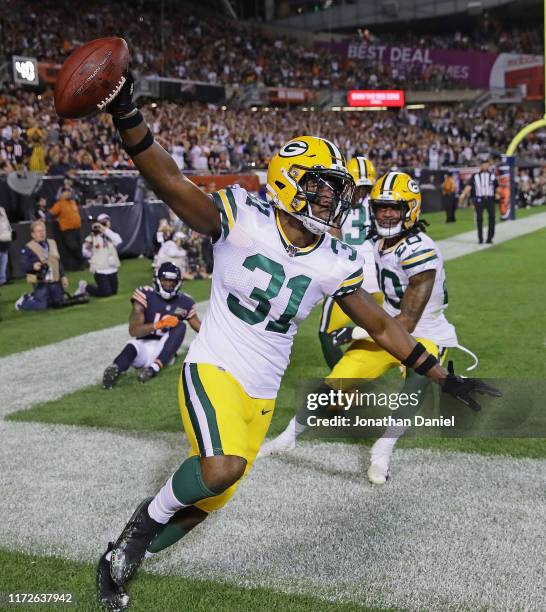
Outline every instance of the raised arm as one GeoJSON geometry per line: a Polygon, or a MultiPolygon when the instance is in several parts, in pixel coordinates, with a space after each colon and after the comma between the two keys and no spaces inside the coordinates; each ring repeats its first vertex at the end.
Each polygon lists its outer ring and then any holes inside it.
{"type": "Polygon", "coordinates": [[[155,141],[140,112],[132,101],[133,80],[129,77],[123,88],[108,108],[113,117],[114,124],[119,131],[126,151],[131,157],[136,166],[158,196],[162,198],[178,217],[190,227],[200,233],[212,237],[214,241],[220,236],[221,228],[220,215],[209,196],[181,173],[173,159],[165,149],[155,141]]]}

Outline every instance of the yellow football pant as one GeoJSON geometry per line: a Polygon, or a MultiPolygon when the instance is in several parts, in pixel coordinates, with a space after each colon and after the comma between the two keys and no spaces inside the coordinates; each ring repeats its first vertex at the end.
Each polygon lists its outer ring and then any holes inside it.
{"type": "MultiPolygon", "coordinates": [[[[184,429],[191,446],[189,456],[207,457],[217,455],[234,455],[246,459],[247,463],[243,478],[250,470],[270,425],[275,406],[275,399],[251,398],[236,379],[228,372],[214,365],[184,363],[179,383],[179,402],[184,429]]],[[[219,495],[196,502],[194,505],[206,512],[211,512],[220,508],[231,498],[242,478],[219,495]]]]}
{"type": "MultiPolygon", "coordinates": [[[[385,350],[380,347],[370,338],[353,342],[326,378],[326,382],[343,379],[348,379],[347,386],[341,385],[345,388],[351,387],[350,379],[377,379],[392,368],[401,366],[401,362],[385,350]]],[[[416,337],[416,341],[421,342],[428,352],[438,357],[439,353],[439,348],[433,341],[416,337]]],[[[440,356],[441,363],[447,355],[447,350],[443,349],[440,356]]]]}
{"type": "MultiPolygon", "coordinates": [[[[323,303],[319,332],[330,333],[343,327],[354,325],[354,323],[343,311],[332,297],[327,297],[323,303]]],[[[376,302],[381,306],[383,303],[384,297],[382,292],[376,292],[371,294],[376,302]]]]}

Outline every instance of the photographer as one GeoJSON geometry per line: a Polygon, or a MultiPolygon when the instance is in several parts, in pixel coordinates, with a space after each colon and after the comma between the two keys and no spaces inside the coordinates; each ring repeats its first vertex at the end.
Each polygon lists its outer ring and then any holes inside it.
{"type": "Polygon", "coordinates": [[[90,270],[94,275],[96,285],[91,285],[81,279],[75,295],[89,294],[95,297],[106,297],[117,294],[118,288],[118,278],[117,274],[120,264],[117,248],[122,242],[121,236],[111,229],[111,220],[108,214],[103,213],[98,215],[97,220],[92,220],[92,233],[86,237],[82,249],[83,256],[90,260],[90,270]]]}
{"type": "Polygon", "coordinates": [[[31,224],[31,239],[21,251],[21,263],[27,273],[26,280],[33,285],[33,293],[25,294],[18,299],[15,305],[16,310],[42,310],[52,306],[60,307],[64,303],[64,291],[68,286],[68,280],[64,273],[58,249],[55,240],[47,239],[45,222],[41,221],[36,221],[31,224]]]}

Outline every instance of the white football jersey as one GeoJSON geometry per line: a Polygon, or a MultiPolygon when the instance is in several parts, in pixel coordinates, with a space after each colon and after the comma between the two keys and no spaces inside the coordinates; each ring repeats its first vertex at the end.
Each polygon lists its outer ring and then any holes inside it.
{"type": "Polygon", "coordinates": [[[186,362],[214,364],[230,372],[250,396],[258,398],[275,398],[284,372],[289,362],[292,344],[298,326],[325,296],[343,296],[356,290],[363,284],[362,262],[355,250],[328,234],[317,237],[316,243],[306,248],[297,248],[289,243],[278,221],[276,210],[267,203],[253,196],[237,185],[212,194],[213,200],[220,213],[222,228],[222,235],[214,244],[214,268],[209,306],[199,332],[190,347],[186,358],[186,362]]]}
{"type": "Polygon", "coordinates": [[[458,344],[455,328],[447,321],[444,312],[448,305],[448,299],[445,281],[446,280],[442,256],[435,242],[423,231],[405,237],[389,249],[382,249],[384,239],[376,239],[374,243],[374,251],[380,285],[385,297],[384,308],[392,317],[400,313],[401,300],[412,276],[427,270],[435,270],[436,274],[432,293],[412,336],[432,340],[439,346],[452,347],[458,344]]]}
{"type": "Polygon", "coordinates": [[[379,292],[380,290],[377,278],[374,256],[373,242],[365,239],[371,227],[371,222],[369,208],[369,197],[365,197],[363,201],[361,207],[350,211],[341,229],[342,235],[342,240],[347,244],[353,247],[364,260],[363,273],[364,271],[364,279],[363,288],[370,293],[379,292]]]}

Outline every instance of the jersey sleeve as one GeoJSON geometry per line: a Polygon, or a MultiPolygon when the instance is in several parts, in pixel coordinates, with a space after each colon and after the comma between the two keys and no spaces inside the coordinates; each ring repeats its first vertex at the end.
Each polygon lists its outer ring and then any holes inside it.
{"type": "Polygon", "coordinates": [[[332,297],[336,298],[345,296],[356,291],[362,286],[364,277],[362,265],[357,269],[342,280],[332,294],[332,297]]]}
{"type": "Polygon", "coordinates": [[[217,242],[225,241],[237,222],[238,212],[238,197],[241,190],[238,186],[233,187],[228,187],[212,193],[212,198],[215,206],[220,213],[221,227],[221,235],[217,242]]]}
{"type": "Polygon", "coordinates": [[[140,303],[145,309],[147,306],[147,297],[148,287],[140,287],[136,288],[133,292],[131,299],[131,303],[140,303]]]}
{"type": "Polygon", "coordinates": [[[185,316],[185,320],[189,320],[196,315],[196,309],[194,300],[191,296],[187,294],[182,294],[182,305],[187,314],[185,316]]]}
{"type": "Polygon", "coordinates": [[[409,254],[405,253],[400,260],[400,266],[409,278],[422,272],[430,270],[436,270],[440,260],[439,261],[437,250],[432,246],[423,246],[422,247],[409,254]]]}

